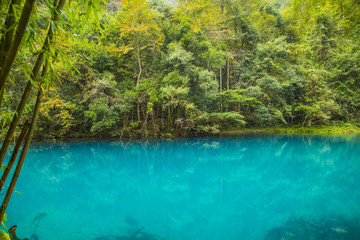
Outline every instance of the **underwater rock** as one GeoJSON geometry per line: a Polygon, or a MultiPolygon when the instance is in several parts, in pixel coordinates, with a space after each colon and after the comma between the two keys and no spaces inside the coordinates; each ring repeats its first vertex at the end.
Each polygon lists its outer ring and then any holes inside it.
{"type": "Polygon", "coordinates": [[[130,226],[138,227],[139,224],[137,220],[129,216],[126,216],[125,219],[125,223],[130,226]]]}
{"type": "Polygon", "coordinates": [[[143,227],[142,227],[139,229],[130,236],[101,236],[94,239],[92,240],[167,240],[156,235],[144,232],[141,231],[145,228],[143,227]]]}
{"type": "Polygon", "coordinates": [[[17,225],[13,225],[15,226],[10,227],[8,231],[9,231],[10,239],[13,240],[30,240],[27,238],[21,239],[17,237],[16,232],[17,225]]]}
{"type": "Polygon", "coordinates": [[[112,240],[116,239],[116,238],[109,236],[111,237],[107,236],[99,236],[101,237],[97,237],[91,240],[112,240]]]}
{"type": "Polygon", "coordinates": [[[32,234],[30,238],[30,240],[38,240],[38,236],[36,234],[32,234]]]}
{"type": "Polygon", "coordinates": [[[116,238],[116,240],[166,240],[163,238],[159,237],[159,236],[147,233],[143,232],[145,233],[139,233],[133,236],[129,237],[124,236],[116,238]]]}
{"type": "Polygon", "coordinates": [[[290,218],[283,226],[274,228],[270,230],[265,233],[264,240],[280,240],[278,239],[287,240],[340,240],[349,240],[360,239],[360,224],[359,219],[347,219],[340,216],[321,219],[314,219],[306,217],[300,217],[290,218]]]}

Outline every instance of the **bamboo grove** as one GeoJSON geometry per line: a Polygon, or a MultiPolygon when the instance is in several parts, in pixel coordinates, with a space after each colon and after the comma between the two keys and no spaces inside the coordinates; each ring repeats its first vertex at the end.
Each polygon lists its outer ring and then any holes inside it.
{"type": "MultiPolygon", "coordinates": [[[[37,124],[43,95],[51,91],[49,87],[57,74],[53,65],[59,57],[57,43],[65,32],[62,25],[71,26],[70,21],[65,20],[64,8],[66,0],[52,0],[41,2],[33,0],[14,0],[8,1],[2,0],[0,6],[1,13],[0,44],[0,106],[4,107],[1,112],[3,136],[0,154],[0,166],[3,171],[0,182],[0,191],[4,190],[5,183],[17,159],[17,155],[21,152],[9,184],[3,194],[5,195],[0,208],[0,223],[7,219],[5,213],[19,176],[37,124]],[[16,139],[14,148],[9,147],[18,130],[20,134],[16,139]],[[6,154],[11,155],[9,161],[5,161],[7,165],[3,166],[6,154]],[[14,104],[9,108],[10,98],[14,104]],[[33,87],[37,93],[33,95],[33,87]],[[41,19],[44,25],[39,24],[41,19]],[[45,15],[40,15],[41,10],[45,15]],[[14,89],[16,94],[12,96],[14,89]]],[[[75,4],[79,9],[84,8],[89,14],[96,5],[89,1],[75,4]]],[[[0,232],[0,239],[10,239],[6,233],[0,232]]],[[[70,14],[70,4],[67,9],[70,14]]]]}
{"type": "MultiPolygon", "coordinates": [[[[214,133],[222,129],[245,127],[334,125],[348,124],[357,125],[359,121],[360,93],[360,48],[360,3],[356,0],[183,0],[170,4],[159,0],[146,1],[138,0],[111,0],[92,11],[93,18],[81,18],[82,14],[87,16],[91,10],[77,8],[80,4],[76,2],[65,6],[60,33],[55,42],[50,44],[56,50],[44,57],[52,77],[41,85],[41,80],[34,80],[37,75],[28,70],[36,66],[36,58],[49,51],[39,48],[33,41],[40,36],[38,30],[45,31],[49,4],[37,3],[36,13],[27,29],[28,44],[23,46],[15,62],[17,66],[9,71],[11,82],[6,83],[1,107],[4,139],[11,142],[12,136],[7,136],[5,131],[10,126],[23,89],[34,85],[44,97],[39,108],[39,117],[35,133],[40,138],[104,136],[145,137],[169,133],[186,134],[214,133]],[[30,75],[28,84],[25,77],[30,75]]],[[[30,95],[24,115],[29,115],[35,104],[36,95],[30,95]]],[[[25,118],[18,120],[22,127],[25,118]]],[[[0,15],[4,23],[7,15],[0,15]]],[[[10,31],[2,31],[3,38],[10,31]]]]}

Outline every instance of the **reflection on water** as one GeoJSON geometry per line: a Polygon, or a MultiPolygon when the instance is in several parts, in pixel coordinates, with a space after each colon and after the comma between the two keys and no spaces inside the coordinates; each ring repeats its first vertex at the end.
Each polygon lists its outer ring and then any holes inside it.
{"type": "Polygon", "coordinates": [[[113,236],[129,236],[144,225],[144,232],[157,235],[170,240],[203,239],[209,240],[222,239],[262,239],[270,229],[278,228],[291,219],[300,216],[316,219],[326,219],[335,215],[353,219],[359,215],[360,190],[358,186],[360,179],[360,139],[359,135],[350,135],[312,136],[308,135],[290,136],[273,135],[263,136],[256,135],[231,138],[209,138],[168,141],[154,141],[132,142],[105,141],[69,142],[53,144],[35,144],[30,151],[16,189],[23,194],[15,194],[8,208],[9,225],[18,224],[18,236],[28,237],[35,233],[41,239],[109,239],[113,236]],[[42,212],[47,213],[35,227],[32,223],[33,219],[42,212]]]}

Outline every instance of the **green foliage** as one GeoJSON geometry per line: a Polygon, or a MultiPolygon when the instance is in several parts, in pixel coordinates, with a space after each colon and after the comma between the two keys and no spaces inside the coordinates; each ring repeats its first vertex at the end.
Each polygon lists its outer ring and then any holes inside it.
{"type": "MultiPolygon", "coordinates": [[[[304,0],[278,1],[274,4],[261,0],[232,0],[224,1],[206,0],[180,1],[176,7],[160,1],[111,1],[104,11],[94,11],[100,7],[99,1],[85,0],[68,3],[60,21],[65,23],[64,31],[58,30],[57,50],[46,55],[52,64],[52,78],[44,79],[50,84],[44,89],[57,94],[49,94],[43,106],[38,129],[40,133],[49,131],[49,136],[85,135],[138,136],[158,135],[162,132],[217,132],[221,129],[244,126],[251,127],[282,125],[298,125],[303,127],[329,124],[334,121],[357,123],[360,118],[360,69],[359,26],[360,6],[355,0],[336,1],[324,0],[310,1],[304,0]],[[55,76],[62,82],[56,88],[52,83],[55,76]],[[92,24],[97,17],[99,24],[92,24]],[[77,15],[71,10],[78,10],[77,15]]],[[[38,49],[37,41],[45,32],[47,19],[51,14],[44,2],[38,9],[28,33],[28,43],[19,56],[16,64],[20,67],[11,73],[12,82],[21,86],[23,77],[30,75],[31,67],[23,62],[33,62],[32,53],[38,49]]],[[[15,109],[20,93],[17,87],[7,84],[0,121],[6,126],[15,109]]],[[[1,13],[5,12],[7,6],[3,5],[1,13]]],[[[0,15],[3,23],[5,15],[0,15]]]]}
{"type": "Polygon", "coordinates": [[[89,110],[88,110],[84,112],[85,116],[86,122],[87,123],[91,124],[91,128],[90,131],[93,132],[102,132],[109,129],[113,128],[117,122],[118,118],[117,111],[117,107],[107,105],[109,104],[106,98],[102,97],[93,101],[89,106],[89,110]]]}
{"type": "Polygon", "coordinates": [[[268,108],[262,105],[260,105],[256,107],[254,112],[252,113],[253,121],[258,125],[263,126],[268,124],[266,123],[271,123],[272,119],[271,113],[269,112],[268,108]]]}
{"type": "MultiPolygon", "coordinates": [[[[0,239],[3,240],[11,240],[10,236],[2,229],[0,231],[0,239]]],[[[7,216],[5,212],[3,219],[2,223],[1,221],[1,226],[6,229],[5,223],[3,222],[7,222],[7,216]]]]}
{"type": "Polygon", "coordinates": [[[204,114],[201,118],[201,120],[206,122],[209,126],[215,124],[222,128],[240,127],[245,125],[244,117],[240,114],[236,112],[231,111],[233,112],[217,113],[208,113],[204,114]]]}
{"type": "Polygon", "coordinates": [[[167,59],[166,58],[167,62],[177,68],[180,67],[184,67],[188,64],[194,59],[191,52],[187,52],[182,46],[176,43],[172,43],[168,45],[169,53],[167,59]]]}
{"type": "Polygon", "coordinates": [[[72,116],[72,112],[76,109],[74,104],[67,103],[60,99],[56,96],[52,96],[45,99],[42,104],[40,110],[41,116],[39,120],[38,127],[38,132],[45,136],[51,134],[55,137],[61,137],[65,135],[69,132],[71,128],[74,124],[74,120],[72,116]]]}

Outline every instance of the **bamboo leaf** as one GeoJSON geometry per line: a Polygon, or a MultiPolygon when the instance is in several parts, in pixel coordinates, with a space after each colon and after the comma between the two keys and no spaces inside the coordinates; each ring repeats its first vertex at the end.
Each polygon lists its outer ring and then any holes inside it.
{"type": "Polygon", "coordinates": [[[10,236],[6,233],[5,232],[1,232],[0,235],[0,239],[3,240],[11,240],[10,236]]]}

